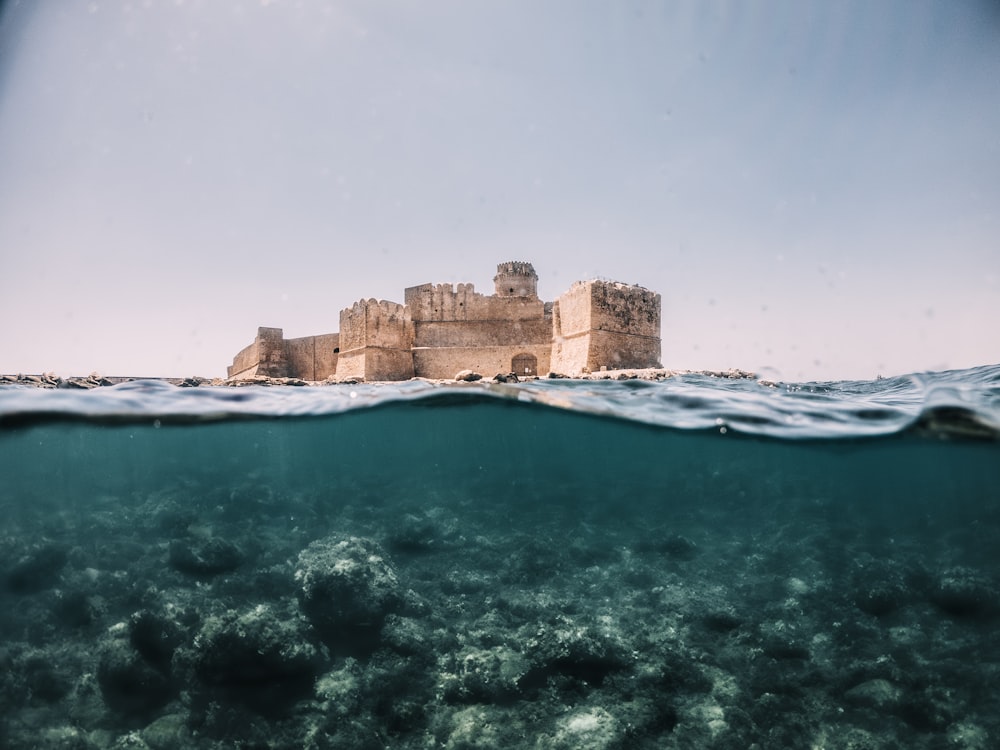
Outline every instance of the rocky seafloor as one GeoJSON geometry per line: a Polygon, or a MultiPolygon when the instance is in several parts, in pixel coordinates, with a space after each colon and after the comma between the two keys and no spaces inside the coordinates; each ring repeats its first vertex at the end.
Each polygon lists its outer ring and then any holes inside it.
{"type": "Polygon", "coordinates": [[[768,507],[747,507],[736,492],[669,512],[627,498],[628,488],[602,488],[600,502],[523,491],[501,502],[467,493],[414,489],[409,496],[370,485],[287,493],[253,481],[235,487],[181,481],[150,494],[92,499],[77,513],[64,499],[7,505],[0,555],[3,583],[0,623],[0,746],[7,748],[593,748],[990,748],[1000,739],[1000,647],[995,553],[982,548],[1000,529],[995,508],[971,527],[923,528],[918,517],[900,535],[820,499],[776,495],[768,507]]]}

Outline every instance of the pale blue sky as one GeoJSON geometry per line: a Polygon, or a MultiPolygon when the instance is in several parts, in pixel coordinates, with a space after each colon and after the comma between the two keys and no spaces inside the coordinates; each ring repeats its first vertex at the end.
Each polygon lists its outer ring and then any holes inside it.
{"type": "Polygon", "coordinates": [[[263,324],[296,336],[337,330],[339,310],[362,296],[401,300],[404,287],[427,282],[470,281],[487,293],[498,261],[532,260],[542,296],[552,300],[574,280],[599,276],[645,285],[663,296],[663,364],[679,368],[745,368],[788,379],[867,377],[1000,362],[1000,4],[987,0],[815,2],[425,2],[69,2],[7,2],[0,13],[0,371],[217,376],[263,324]]]}

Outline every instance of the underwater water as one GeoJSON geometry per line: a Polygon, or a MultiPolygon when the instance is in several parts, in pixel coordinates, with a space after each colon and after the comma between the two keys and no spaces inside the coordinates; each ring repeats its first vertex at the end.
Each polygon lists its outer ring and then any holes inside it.
{"type": "Polygon", "coordinates": [[[147,381],[83,392],[0,387],[0,747],[15,748],[990,748],[1000,744],[1000,366],[859,383],[772,385],[691,375],[663,381],[546,381],[442,386],[420,382],[311,388],[180,388],[147,381]]]}

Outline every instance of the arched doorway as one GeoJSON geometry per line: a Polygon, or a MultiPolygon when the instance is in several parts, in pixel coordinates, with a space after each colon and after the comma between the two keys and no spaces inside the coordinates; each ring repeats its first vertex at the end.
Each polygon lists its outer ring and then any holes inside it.
{"type": "Polygon", "coordinates": [[[525,353],[515,355],[512,359],[511,371],[519,376],[528,375],[537,375],[537,357],[531,354],[525,353]]]}

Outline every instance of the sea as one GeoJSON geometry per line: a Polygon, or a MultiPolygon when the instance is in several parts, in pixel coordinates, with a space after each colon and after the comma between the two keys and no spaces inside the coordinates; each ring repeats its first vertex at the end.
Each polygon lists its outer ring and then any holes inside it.
{"type": "Polygon", "coordinates": [[[0,747],[15,749],[428,748],[694,748],[847,750],[1000,747],[1000,365],[857,382],[784,383],[689,374],[659,380],[356,384],[304,387],[178,387],[149,379],[85,391],[0,385],[0,747]]]}

